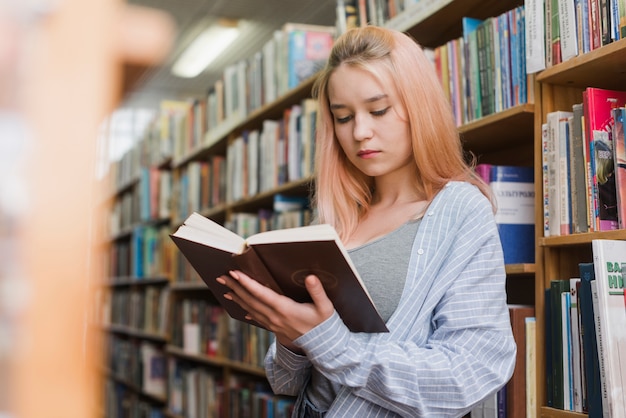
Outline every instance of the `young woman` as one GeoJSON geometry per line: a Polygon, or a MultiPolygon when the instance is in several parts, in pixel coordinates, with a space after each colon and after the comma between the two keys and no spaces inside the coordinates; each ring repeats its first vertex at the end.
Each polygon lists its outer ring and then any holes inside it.
{"type": "Polygon", "coordinates": [[[348,31],[337,40],[326,67],[313,88],[320,105],[317,128],[315,205],[319,222],[332,224],[338,231],[390,332],[378,334],[351,333],[339,318],[316,276],[309,276],[305,282],[314,303],[301,304],[265,288],[239,271],[217,279],[232,290],[227,295],[249,312],[249,316],[274,332],[277,338],[266,356],[266,373],[275,393],[298,396],[294,417],[460,417],[507,382],[513,372],[515,351],[506,303],[504,262],[488,187],[479,180],[465,160],[452,113],[431,63],[417,44],[405,34],[377,27],[366,27],[348,31]]]}

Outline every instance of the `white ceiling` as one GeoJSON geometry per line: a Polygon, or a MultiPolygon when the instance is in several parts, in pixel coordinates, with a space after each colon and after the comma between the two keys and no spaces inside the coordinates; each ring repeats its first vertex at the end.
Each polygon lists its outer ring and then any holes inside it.
{"type": "Polygon", "coordinates": [[[327,25],[335,25],[336,0],[128,0],[129,4],[151,7],[167,11],[175,21],[178,31],[173,49],[168,58],[160,67],[148,70],[140,79],[138,90],[131,92],[124,101],[124,107],[146,106],[151,107],[157,106],[160,100],[166,98],[184,98],[192,95],[203,96],[210,86],[220,77],[225,66],[251,56],[262,48],[263,44],[270,39],[274,30],[279,29],[285,22],[294,22],[327,25]],[[170,74],[170,68],[174,61],[184,48],[202,28],[219,18],[240,19],[246,21],[243,33],[228,51],[218,58],[205,72],[193,79],[181,79],[170,74]]]}

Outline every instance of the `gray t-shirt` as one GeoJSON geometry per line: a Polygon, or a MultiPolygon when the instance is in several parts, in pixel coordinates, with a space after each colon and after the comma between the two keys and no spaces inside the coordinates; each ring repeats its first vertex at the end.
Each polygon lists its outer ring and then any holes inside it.
{"type": "MultiPolygon", "coordinates": [[[[397,307],[404,288],[412,246],[417,232],[420,219],[407,222],[397,229],[382,237],[348,251],[350,256],[383,320],[387,322],[397,307]]],[[[321,411],[326,411],[335,398],[339,387],[327,379],[313,368],[310,381],[306,391],[307,399],[321,411]]]]}

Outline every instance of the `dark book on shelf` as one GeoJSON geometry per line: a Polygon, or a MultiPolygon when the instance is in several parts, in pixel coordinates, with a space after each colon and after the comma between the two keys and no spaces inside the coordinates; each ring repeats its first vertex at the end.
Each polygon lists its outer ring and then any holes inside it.
{"type": "Polygon", "coordinates": [[[553,406],[558,409],[564,409],[564,383],[563,372],[564,374],[563,360],[564,356],[563,351],[562,307],[561,294],[565,292],[569,293],[569,281],[563,280],[552,280],[550,284],[551,310],[551,325],[552,353],[553,399],[553,406]]]}
{"type": "Polygon", "coordinates": [[[237,304],[224,298],[229,289],[215,281],[218,277],[227,274],[231,270],[240,270],[269,288],[298,302],[310,302],[310,297],[304,285],[304,279],[312,273],[318,276],[336,310],[348,328],[354,332],[389,332],[375,307],[335,230],[329,225],[323,224],[261,232],[245,239],[200,214],[194,213],[170,237],[222,305],[233,318],[259,326],[256,322],[245,319],[246,312],[237,304]]]}
{"type": "Polygon", "coordinates": [[[585,369],[585,374],[587,397],[586,395],[587,402],[586,411],[590,418],[603,418],[602,392],[600,376],[600,367],[597,347],[595,323],[592,298],[591,285],[591,281],[595,279],[595,272],[593,263],[589,262],[587,263],[579,263],[579,270],[581,278],[581,285],[579,290],[581,322],[581,329],[585,369]]]}

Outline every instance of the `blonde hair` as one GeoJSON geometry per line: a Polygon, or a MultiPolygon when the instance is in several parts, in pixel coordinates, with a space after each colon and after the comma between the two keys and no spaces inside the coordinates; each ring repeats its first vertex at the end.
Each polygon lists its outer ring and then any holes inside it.
{"type": "Polygon", "coordinates": [[[320,223],[329,223],[336,228],[342,238],[347,237],[356,227],[360,218],[369,210],[372,194],[373,179],[365,175],[350,163],[339,144],[334,133],[334,120],[330,110],[328,96],[328,82],[335,69],[342,64],[366,70],[380,80],[386,78],[392,81],[405,108],[409,124],[417,175],[414,180],[415,190],[427,200],[431,200],[450,180],[468,181],[478,186],[485,195],[493,202],[489,188],[473,171],[473,161],[469,165],[464,158],[464,154],[449,102],[445,96],[433,66],[419,45],[407,35],[393,30],[372,26],[350,29],[336,40],[327,63],[313,87],[313,95],[318,101],[319,107],[316,130],[315,174],[316,184],[313,200],[320,223]]]}

